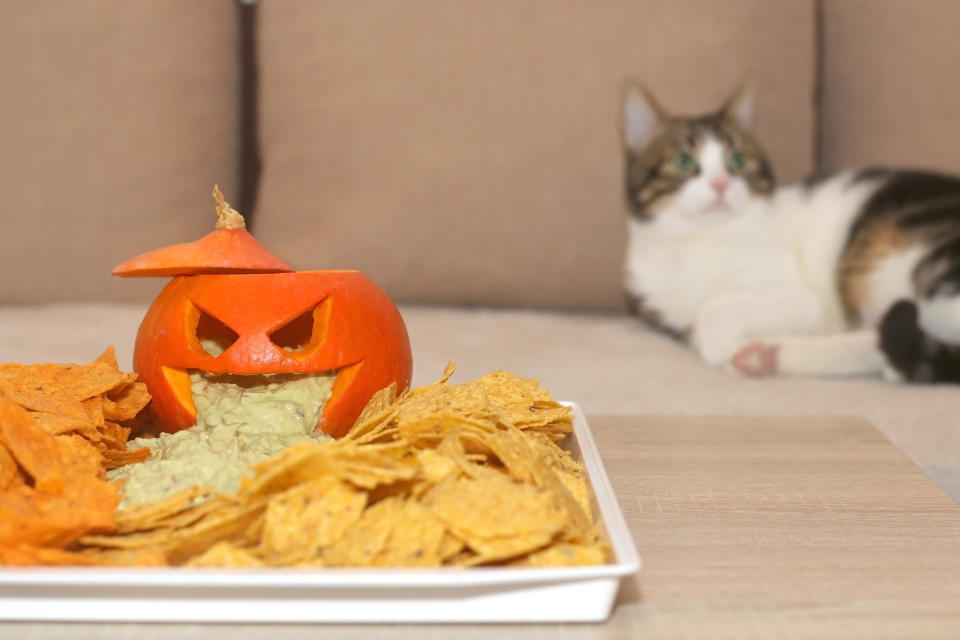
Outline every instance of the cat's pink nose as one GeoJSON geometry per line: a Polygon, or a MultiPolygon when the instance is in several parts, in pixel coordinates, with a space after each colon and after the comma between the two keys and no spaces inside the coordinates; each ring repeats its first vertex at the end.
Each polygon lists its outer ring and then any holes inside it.
{"type": "Polygon", "coordinates": [[[712,180],[710,184],[717,193],[719,195],[723,195],[729,186],[729,180],[725,177],[717,177],[712,180]]]}

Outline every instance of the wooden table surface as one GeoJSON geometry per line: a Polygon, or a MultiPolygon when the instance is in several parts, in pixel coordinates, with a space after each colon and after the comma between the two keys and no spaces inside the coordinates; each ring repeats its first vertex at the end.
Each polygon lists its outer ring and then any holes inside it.
{"type": "Polygon", "coordinates": [[[960,638],[960,507],[872,426],[858,418],[594,417],[589,421],[609,475],[644,562],[642,573],[623,584],[612,618],[604,624],[481,626],[289,626],[0,623],[0,638],[204,638],[443,638],[940,638],[960,638]]]}

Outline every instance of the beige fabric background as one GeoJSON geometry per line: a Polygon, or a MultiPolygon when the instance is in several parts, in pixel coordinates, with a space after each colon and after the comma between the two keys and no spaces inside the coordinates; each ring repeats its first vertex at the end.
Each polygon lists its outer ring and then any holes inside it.
{"type": "Polygon", "coordinates": [[[758,87],[758,129],[783,177],[796,177],[813,169],[814,19],[812,1],[764,0],[607,1],[594,3],[567,0],[355,1],[269,0],[258,7],[262,176],[254,232],[267,246],[299,268],[360,268],[399,301],[585,307],[621,307],[620,285],[624,217],[618,96],[624,76],[641,78],[673,109],[689,112],[713,109],[751,71],[758,87]]]}
{"type": "Polygon", "coordinates": [[[960,3],[955,0],[825,0],[823,18],[823,79],[821,169],[829,171],[851,166],[874,165],[905,166],[960,173],[960,151],[958,147],[958,126],[960,110],[960,3]]]}
{"type": "Polygon", "coordinates": [[[236,7],[232,0],[137,0],[99,0],[95,2],[6,0],[0,4],[0,185],[0,274],[0,303],[29,301],[152,298],[162,281],[132,282],[109,277],[110,269],[132,255],[165,244],[192,239],[212,229],[215,218],[209,191],[216,181],[230,194],[237,186],[238,112],[236,7]]]}
{"type": "MultiPolygon", "coordinates": [[[[351,266],[366,270],[400,300],[585,307],[618,307],[623,211],[617,101],[622,75],[643,78],[670,108],[690,112],[714,105],[750,70],[758,86],[758,128],[784,180],[810,171],[814,134],[813,90],[816,72],[814,0],[584,2],[533,0],[357,2],[270,0],[259,7],[263,179],[256,231],[280,254],[302,267],[351,266]]],[[[234,0],[53,1],[0,3],[0,188],[0,270],[0,303],[55,300],[149,299],[162,283],[118,281],[106,275],[115,264],[140,251],[196,237],[210,229],[208,190],[215,181],[235,200],[239,146],[238,35],[234,0]]],[[[876,163],[960,172],[955,140],[960,101],[958,75],[960,4],[952,0],[823,0],[819,160],[823,170],[876,163]]]]}

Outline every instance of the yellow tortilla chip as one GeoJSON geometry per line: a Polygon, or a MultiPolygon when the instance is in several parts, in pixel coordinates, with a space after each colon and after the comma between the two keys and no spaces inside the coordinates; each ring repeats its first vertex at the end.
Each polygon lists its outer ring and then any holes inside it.
{"type": "Polygon", "coordinates": [[[253,568],[265,567],[266,565],[248,551],[228,541],[220,541],[206,551],[188,561],[184,566],[195,567],[253,568]]]}
{"type": "Polygon", "coordinates": [[[259,553],[274,565],[299,563],[315,557],[320,549],[339,540],[350,526],[359,520],[367,502],[367,495],[332,475],[326,475],[293,487],[270,498],[266,511],[259,553]]]}
{"type": "Polygon", "coordinates": [[[441,565],[444,552],[449,554],[449,548],[443,548],[446,541],[446,528],[431,512],[418,502],[411,500],[404,500],[386,540],[380,551],[371,561],[372,566],[393,567],[435,567],[441,565]]]}
{"type": "MultiPolygon", "coordinates": [[[[170,527],[167,521],[176,515],[195,508],[201,500],[210,496],[210,490],[200,487],[191,487],[178,492],[168,497],[142,503],[130,508],[118,511],[115,518],[117,535],[136,531],[170,527]]],[[[217,505],[216,501],[205,501],[206,506],[217,505]]],[[[194,521],[203,515],[199,514],[194,521]]]]}
{"type": "Polygon", "coordinates": [[[567,515],[556,506],[551,496],[529,485],[516,482],[501,474],[480,479],[459,478],[442,482],[425,494],[423,503],[446,527],[487,561],[503,559],[534,550],[547,544],[563,527],[567,515]]]}
{"type": "Polygon", "coordinates": [[[344,536],[324,550],[321,557],[325,566],[340,567],[360,567],[371,566],[384,548],[392,531],[400,519],[403,508],[403,499],[398,497],[389,497],[369,507],[355,524],[347,530],[344,536]]]}
{"type": "Polygon", "coordinates": [[[162,567],[169,566],[164,555],[161,551],[154,549],[143,550],[139,549],[130,550],[122,549],[86,549],[77,553],[103,564],[115,566],[162,567]]]}
{"type": "Polygon", "coordinates": [[[596,544],[581,544],[559,543],[532,553],[516,561],[510,563],[510,566],[527,567],[574,566],[581,565],[593,565],[604,564],[609,554],[609,550],[606,545],[596,544]]]}
{"type": "Polygon", "coordinates": [[[221,541],[236,542],[246,541],[245,534],[255,520],[262,517],[266,505],[265,500],[260,499],[247,503],[224,508],[209,514],[187,528],[174,531],[163,546],[166,557],[173,564],[181,564],[190,558],[200,554],[221,541]]]}

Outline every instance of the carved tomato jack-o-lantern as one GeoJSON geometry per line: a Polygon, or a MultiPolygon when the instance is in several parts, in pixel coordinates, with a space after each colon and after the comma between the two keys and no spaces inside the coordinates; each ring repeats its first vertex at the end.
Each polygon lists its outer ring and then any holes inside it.
{"type": "Polygon", "coordinates": [[[294,271],[262,247],[243,227],[242,218],[225,203],[217,189],[218,229],[198,241],[152,251],[120,265],[113,274],[124,276],[171,275],[175,277],[153,302],[139,328],[134,351],[134,367],[152,394],[151,412],[164,430],[173,432],[195,425],[196,412],[190,387],[190,371],[241,374],[301,374],[336,372],[332,393],[325,406],[319,428],[335,438],[346,433],[374,392],[395,382],[401,390],[409,386],[412,370],[410,346],[404,323],[394,304],[368,277],[357,271],[294,271]]]}

